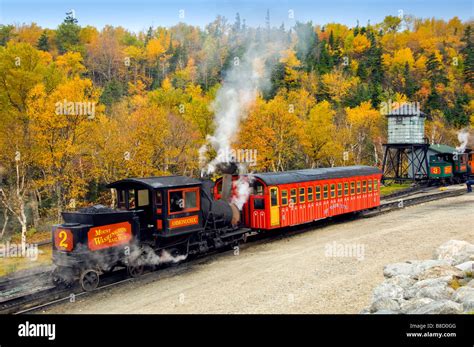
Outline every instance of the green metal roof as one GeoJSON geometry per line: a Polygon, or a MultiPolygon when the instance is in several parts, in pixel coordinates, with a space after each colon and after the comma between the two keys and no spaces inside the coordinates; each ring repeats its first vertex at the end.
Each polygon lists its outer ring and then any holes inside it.
{"type": "Polygon", "coordinates": [[[435,145],[430,145],[429,150],[439,153],[447,153],[452,154],[456,152],[456,148],[447,145],[441,144],[433,144],[435,145]]]}

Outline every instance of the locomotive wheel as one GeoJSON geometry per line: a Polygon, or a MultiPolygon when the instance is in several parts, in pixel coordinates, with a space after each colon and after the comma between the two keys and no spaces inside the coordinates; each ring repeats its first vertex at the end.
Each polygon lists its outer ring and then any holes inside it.
{"type": "Polygon", "coordinates": [[[127,266],[127,271],[130,276],[134,278],[140,277],[143,273],[144,271],[144,265],[139,263],[134,263],[136,264],[131,264],[127,266]]]}
{"type": "Polygon", "coordinates": [[[80,283],[82,288],[86,291],[91,291],[97,288],[99,283],[99,273],[95,270],[89,269],[82,271],[80,278],[80,283]]]}

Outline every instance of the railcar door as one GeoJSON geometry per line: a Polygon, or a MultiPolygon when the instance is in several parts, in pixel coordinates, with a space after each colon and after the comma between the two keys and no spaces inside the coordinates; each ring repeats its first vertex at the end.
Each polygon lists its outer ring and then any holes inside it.
{"type": "Polygon", "coordinates": [[[270,223],[271,227],[278,226],[280,225],[280,210],[279,199],[278,188],[276,187],[270,187],[270,223]]]}

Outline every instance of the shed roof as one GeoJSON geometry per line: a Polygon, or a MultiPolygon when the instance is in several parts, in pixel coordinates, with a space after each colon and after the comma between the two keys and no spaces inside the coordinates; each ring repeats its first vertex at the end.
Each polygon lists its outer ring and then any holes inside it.
{"type": "Polygon", "coordinates": [[[380,174],[382,173],[378,168],[369,166],[350,166],[346,167],[319,168],[313,169],[296,170],[281,172],[255,173],[254,176],[262,180],[265,184],[270,185],[304,182],[309,181],[336,178],[342,178],[367,175],[380,174]]]}
{"type": "Polygon", "coordinates": [[[139,184],[151,189],[186,186],[199,185],[202,183],[200,180],[184,176],[160,176],[158,177],[136,178],[128,178],[117,181],[106,186],[109,188],[116,188],[120,186],[124,186],[128,184],[139,184]]]}

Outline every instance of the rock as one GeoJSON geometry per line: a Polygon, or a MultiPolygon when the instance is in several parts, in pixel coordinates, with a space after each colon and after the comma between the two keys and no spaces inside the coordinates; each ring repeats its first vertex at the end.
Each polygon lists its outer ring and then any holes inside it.
{"type": "Polygon", "coordinates": [[[419,280],[423,280],[427,279],[443,277],[448,276],[459,278],[463,278],[464,275],[463,271],[453,266],[447,265],[440,265],[442,266],[437,266],[431,267],[427,269],[419,274],[417,276],[419,280]]]}
{"type": "Polygon", "coordinates": [[[386,278],[389,278],[401,275],[406,275],[411,277],[413,273],[414,266],[412,264],[406,263],[391,263],[393,264],[389,264],[384,267],[383,273],[386,278]]]}
{"type": "Polygon", "coordinates": [[[451,265],[449,261],[445,260],[427,260],[421,261],[417,260],[413,260],[405,263],[394,263],[386,265],[383,273],[386,278],[390,278],[403,275],[416,279],[418,278],[418,275],[422,273],[428,269],[437,266],[444,266],[451,265]]]}
{"type": "Polygon", "coordinates": [[[434,301],[417,308],[406,313],[413,314],[458,314],[463,312],[462,305],[457,303],[450,300],[442,300],[438,301],[434,301]]]}
{"type": "Polygon", "coordinates": [[[415,310],[421,307],[429,304],[433,302],[434,302],[434,300],[430,298],[416,298],[409,300],[405,300],[400,306],[400,311],[403,313],[407,313],[411,311],[415,310]]]}
{"type": "Polygon", "coordinates": [[[415,296],[418,298],[430,298],[434,300],[450,300],[454,292],[454,290],[446,284],[447,285],[441,285],[427,286],[422,288],[417,292],[415,296]]]}
{"type": "Polygon", "coordinates": [[[407,275],[399,275],[395,276],[385,280],[386,283],[388,283],[396,285],[402,287],[404,290],[412,286],[416,282],[414,279],[407,275]]]}
{"type": "Polygon", "coordinates": [[[422,280],[415,283],[412,287],[408,288],[404,291],[404,298],[407,299],[411,299],[417,296],[417,293],[423,288],[428,287],[443,286],[447,286],[451,280],[453,276],[446,276],[444,277],[422,280]]]}
{"type": "Polygon", "coordinates": [[[465,286],[457,289],[453,295],[453,300],[463,305],[463,310],[466,312],[474,311],[474,288],[472,287],[465,286]]]}
{"type": "Polygon", "coordinates": [[[419,279],[419,275],[431,268],[441,266],[449,266],[450,262],[446,260],[426,260],[422,261],[414,260],[416,261],[411,261],[409,262],[413,264],[413,270],[412,277],[416,279],[419,279]]]}
{"type": "Polygon", "coordinates": [[[459,240],[449,240],[437,248],[434,253],[434,257],[439,260],[446,260],[450,261],[452,265],[457,265],[474,259],[474,245],[468,242],[459,240]]]}
{"type": "Polygon", "coordinates": [[[373,302],[370,308],[370,312],[386,311],[385,310],[396,312],[400,311],[400,306],[398,302],[396,300],[384,297],[381,297],[373,302]]]}
{"type": "Polygon", "coordinates": [[[467,287],[471,287],[474,288],[474,279],[472,279],[472,281],[471,279],[467,285],[467,287]]]}
{"type": "Polygon", "coordinates": [[[399,299],[403,299],[403,288],[397,285],[385,282],[383,282],[378,286],[374,289],[372,302],[374,302],[381,298],[385,298],[397,300],[399,299]]]}
{"type": "Polygon", "coordinates": [[[468,272],[474,273],[474,261],[468,261],[457,265],[456,264],[456,268],[457,268],[465,273],[468,272]]]}

